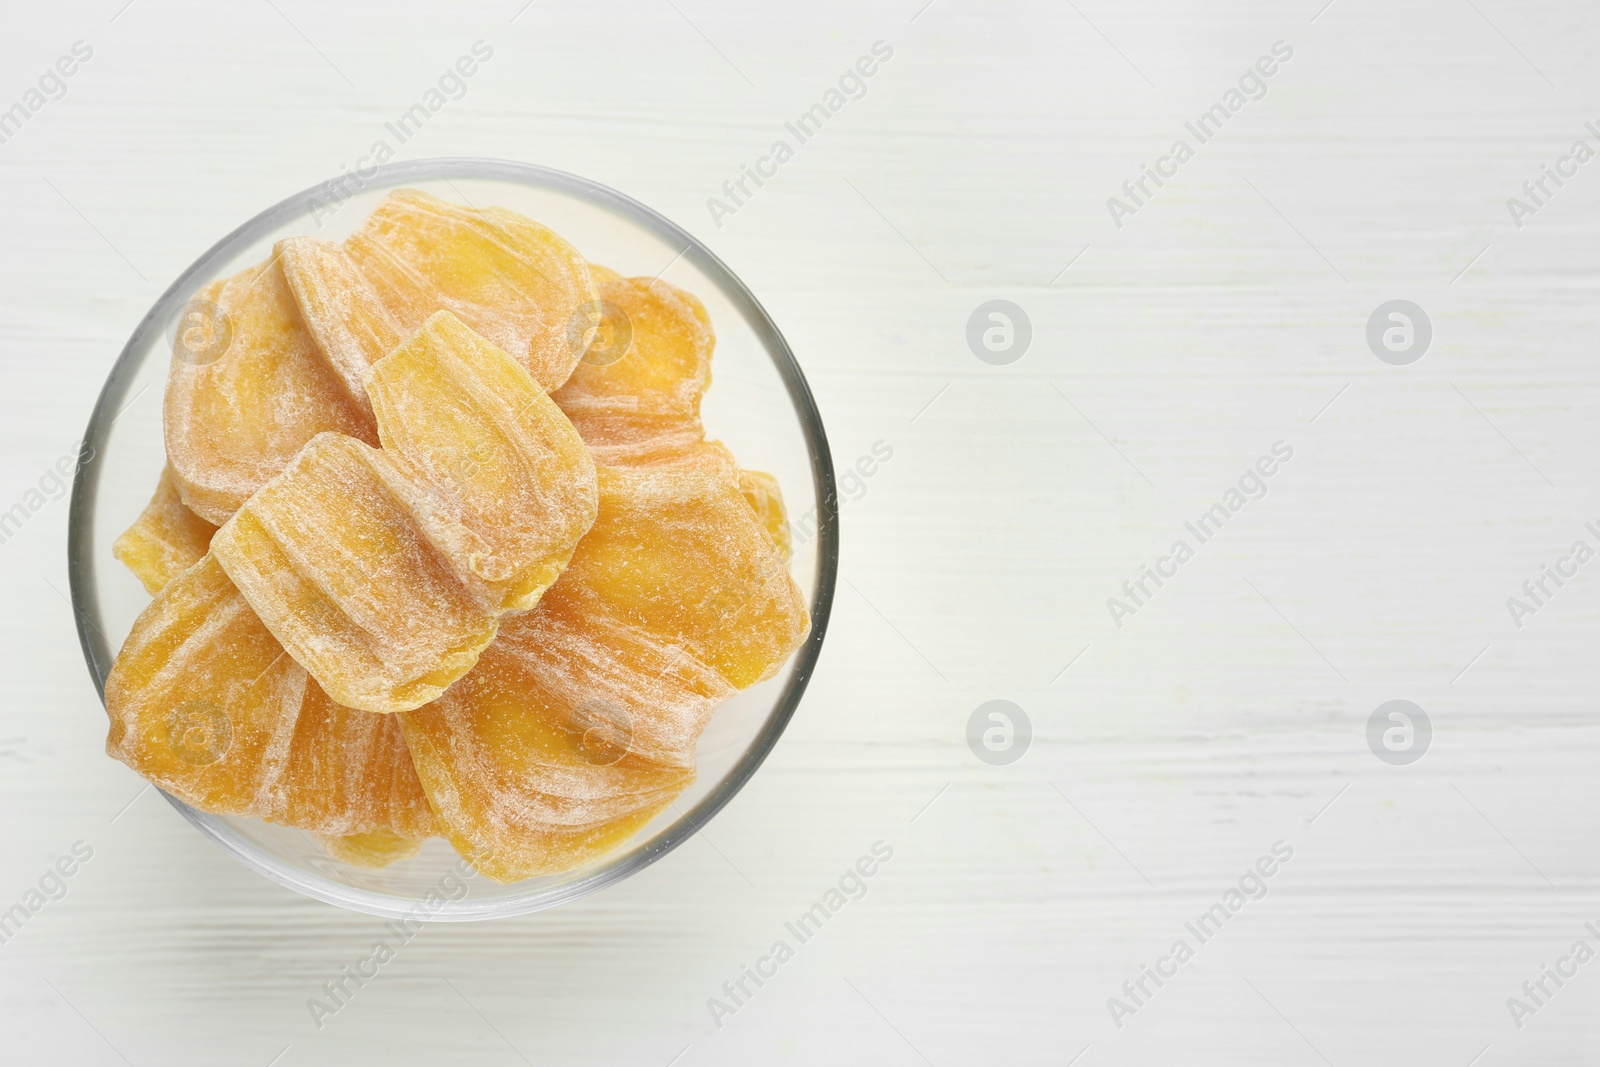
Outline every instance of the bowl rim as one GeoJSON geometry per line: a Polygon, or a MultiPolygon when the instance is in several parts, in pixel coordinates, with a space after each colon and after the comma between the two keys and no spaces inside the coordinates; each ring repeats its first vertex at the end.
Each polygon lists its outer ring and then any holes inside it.
{"type": "MultiPolygon", "coordinates": [[[[500,180],[554,190],[619,215],[683,250],[678,255],[715,282],[759,339],[785,385],[806,440],[817,501],[817,568],[809,634],[795,654],[789,678],[750,749],[731,767],[716,788],[643,847],[602,865],[587,875],[532,895],[474,902],[470,895],[428,912],[421,904],[340,883],[265,858],[244,835],[160,789],[163,796],[207,837],[247,867],[281,885],[323,902],[376,916],[437,921],[470,921],[526,914],[566,904],[636,874],[692,837],[738,793],[771,752],[794,714],[815,669],[834,599],[839,557],[838,501],[831,455],[819,411],[795,355],[770,315],[740,278],[698,239],[647,205],[596,181],[541,165],[492,158],[439,157],[380,165],[371,176],[354,175],[359,192],[391,188],[413,181],[464,179],[500,180]]],[[[315,200],[335,198],[341,177],[307,188],[265,209],[224,236],[179,275],[141,319],[111,369],[92,410],[82,443],[93,451],[76,471],[70,499],[67,546],[70,598],[85,663],[104,706],[104,685],[114,658],[101,624],[92,535],[103,447],[140,366],[138,355],[193,291],[195,281],[236,251],[310,209],[315,200]]]]}

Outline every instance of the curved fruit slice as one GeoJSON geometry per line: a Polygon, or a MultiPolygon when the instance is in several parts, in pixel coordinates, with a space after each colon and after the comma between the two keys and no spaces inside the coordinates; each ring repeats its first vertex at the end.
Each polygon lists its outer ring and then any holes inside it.
{"type": "Polygon", "coordinates": [[[306,688],[306,676],[259,622],[213,558],[204,560],[173,580],[136,621],[107,679],[104,696],[111,723],[106,750],[160,787],[203,810],[234,814],[260,814],[267,807],[287,754],[292,727],[306,688]]]}
{"type": "Polygon", "coordinates": [[[734,689],[720,674],[673,643],[609,616],[577,614],[569,601],[558,600],[506,621],[494,646],[490,672],[500,674],[511,691],[528,693],[527,703],[579,733],[593,733],[592,745],[608,744],[663,766],[693,769],[696,743],[716,707],[733,695],[734,689]]]}
{"type": "Polygon", "coordinates": [[[525,661],[518,649],[498,640],[468,675],[430,706],[400,716],[423,787],[438,810],[443,830],[457,850],[482,873],[500,882],[570,869],[612,847],[658,811],[693,780],[694,768],[653,764],[630,751],[630,728],[624,711],[596,697],[574,704],[573,694],[546,686],[540,660],[525,661]]]}
{"type": "Polygon", "coordinates": [[[388,830],[419,838],[434,832],[434,822],[395,721],[333,706],[259,621],[213,558],[207,557],[174,579],[137,620],[107,679],[105,694],[110,726],[106,750],[160,787],[199,809],[225,814],[259,817],[329,835],[388,830]]]}
{"type": "Polygon", "coordinates": [[[590,348],[565,385],[553,394],[601,464],[612,466],[670,466],[706,469],[737,480],[738,464],[723,446],[707,443],[698,410],[710,380],[710,362],[715,340],[705,308],[694,296],[659,280],[617,277],[601,283],[602,325],[590,348]]]}
{"type": "Polygon", "coordinates": [[[203,557],[217,528],[188,509],[182,502],[170,467],[164,467],[152,498],[133,524],[117,538],[113,546],[113,555],[131,570],[150,594],[155,595],[173,578],[203,557]]]}
{"type": "Polygon", "coordinates": [[[407,342],[374,366],[366,383],[386,452],[401,457],[435,492],[435,504],[471,536],[463,540],[440,534],[433,541],[458,574],[493,610],[523,610],[532,607],[565,566],[575,545],[593,523],[597,508],[594,465],[584,442],[561,411],[513,358],[475,333],[449,312],[438,312],[407,342]]]}
{"type": "Polygon", "coordinates": [[[561,578],[540,605],[580,619],[607,618],[632,626],[663,643],[675,645],[720,673],[734,688],[744,688],[774,673],[802,641],[809,624],[802,595],[768,534],[738,489],[717,477],[695,470],[600,468],[600,514],[561,578]]]}
{"type": "Polygon", "coordinates": [[[792,543],[789,525],[779,483],[773,475],[757,471],[741,470],[738,475],[738,484],[741,492],[771,538],[782,559],[788,560],[792,554],[792,543]]]}
{"type": "Polygon", "coordinates": [[[569,422],[516,361],[442,311],[368,373],[367,388],[387,448],[378,451],[348,437],[328,433],[313,440],[282,474],[260,489],[217,534],[212,545],[219,561],[273,634],[340,704],[373,712],[405,711],[429,702],[469,669],[494,636],[500,612],[531,607],[558,574],[595,517],[594,462],[569,422]]]}
{"type": "Polygon", "coordinates": [[[518,214],[499,208],[480,210],[460,207],[416,190],[404,189],[390,193],[344,247],[406,333],[416,329],[434,312],[448,309],[485,338],[513,355],[548,390],[562,385],[583,353],[588,333],[599,323],[599,304],[587,263],[570,245],[550,230],[518,214]]]}
{"type": "Polygon", "coordinates": [[[601,465],[624,467],[674,467],[706,471],[737,485],[760,517],[785,560],[791,554],[788,528],[777,480],[765,473],[742,471],[732,453],[719,442],[707,441],[698,409],[711,380],[710,365],[715,339],[706,307],[692,294],[656,279],[624,278],[606,268],[590,267],[596,274],[603,310],[601,330],[568,381],[552,396],[573,422],[601,465]]]}
{"type": "MultiPolygon", "coordinates": [[[[338,704],[371,712],[405,711],[432,700],[469,669],[496,633],[496,617],[456,577],[450,565],[425,537],[416,517],[430,506],[407,473],[387,453],[334,433],[315,438],[282,473],[255,493],[214,537],[211,551],[265,625],[338,704]]],[[[472,536],[444,516],[429,514],[427,521],[463,540],[472,536]]]]}
{"type": "Polygon", "coordinates": [[[767,533],[739,492],[720,478],[694,470],[601,470],[599,516],[561,577],[532,612],[505,620],[500,637],[471,672],[432,705],[401,716],[417,771],[447,837],[484,874],[501,881],[571,869],[620,843],[642,826],[692,779],[696,741],[715,707],[735,691],[773,673],[798,645],[808,626],[802,599],[767,533]]]}
{"type": "Polygon", "coordinates": [[[405,837],[390,830],[377,830],[371,832],[340,836],[328,835],[317,835],[319,843],[332,858],[352,865],[370,868],[381,868],[415,855],[420,851],[423,843],[421,839],[405,837]]]}
{"type": "Polygon", "coordinates": [[[363,383],[370,366],[394,350],[403,338],[400,325],[350,257],[339,245],[307,237],[296,237],[281,241],[275,246],[287,281],[307,330],[351,398],[370,419],[371,410],[363,383]]]}
{"type": "Polygon", "coordinates": [[[207,287],[180,319],[165,401],[166,452],[184,503],[206,520],[220,525],[261,485],[273,477],[318,432],[335,431],[376,443],[375,427],[344,389],[305,328],[277,258],[207,287]]]}
{"type": "MultiPolygon", "coordinates": [[[[624,417],[612,423],[614,433],[626,426],[627,417],[682,420],[698,425],[700,401],[710,383],[710,365],[715,339],[705,308],[696,297],[663,281],[643,278],[616,278],[598,286],[603,310],[599,334],[554,398],[582,430],[586,420],[607,415],[624,417]]],[[[607,420],[596,418],[596,428],[607,426],[607,420]]]]}
{"type": "Polygon", "coordinates": [[[438,831],[417,776],[399,723],[394,716],[379,715],[336,705],[313,679],[309,679],[294,727],[285,770],[285,781],[293,784],[267,818],[293,826],[317,828],[320,833],[338,835],[380,832],[418,841],[438,831]]]}

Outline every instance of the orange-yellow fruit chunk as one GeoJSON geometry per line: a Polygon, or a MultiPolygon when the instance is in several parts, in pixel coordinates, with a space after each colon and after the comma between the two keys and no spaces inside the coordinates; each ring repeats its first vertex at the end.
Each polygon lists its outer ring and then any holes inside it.
{"type": "Polygon", "coordinates": [[[623,842],[691,782],[696,740],[716,706],[735,691],[775,672],[800,643],[808,626],[803,602],[772,542],[741,495],[724,480],[693,470],[601,470],[599,516],[562,576],[531,613],[508,619],[474,670],[431,706],[401,716],[415,765],[447,838],[484,875],[503,881],[574,868],[623,842]]]}
{"type": "MultiPolygon", "coordinates": [[[[339,704],[372,712],[409,710],[433,699],[469,669],[496,632],[496,617],[456,577],[450,564],[422,534],[416,517],[429,503],[389,454],[347,437],[328,433],[315,438],[283,472],[252,496],[214,537],[211,550],[266,626],[339,704]]],[[[429,524],[448,528],[449,517],[429,514],[429,524]]],[[[458,540],[471,536],[455,524],[458,540]]]]}
{"type": "Polygon", "coordinates": [[[422,839],[436,832],[435,821],[420,785],[399,723],[394,716],[378,715],[334,704],[313,678],[309,680],[293,733],[285,776],[294,786],[272,819],[292,826],[326,828],[318,832],[336,834],[387,832],[409,839],[422,839]]]}
{"type": "Polygon", "coordinates": [[[319,432],[335,431],[376,443],[375,427],[346,391],[305,328],[279,262],[277,258],[207,287],[179,321],[165,401],[165,438],[168,459],[184,503],[206,521],[221,524],[261,485],[277,474],[299,450],[319,432]]]}
{"type": "Polygon", "coordinates": [[[256,617],[213,558],[207,557],[174,579],[136,621],[107,680],[105,692],[110,725],[106,750],[154,783],[195,807],[218,813],[258,817],[326,834],[352,834],[387,828],[406,836],[423,837],[434,831],[433,819],[394,719],[333,706],[256,617]]]}
{"type": "Polygon", "coordinates": [[[582,430],[587,422],[621,436],[630,419],[698,422],[700,402],[710,383],[710,363],[715,340],[704,306],[692,295],[665,282],[642,278],[616,278],[598,286],[604,312],[596,339],[554,398],[582,430]]]}
{"type": "Polygon", "coordinates": [[[281,240],[276,247],[287,282],[309,333],[353,401],[370,417],[371,411],[363,381],[371,365],[390,353],[402,340],[402,328],[348,254],[338,245],[305,236],[281,240]]]}
{"type": "Polygon", "coordinates": [[[772,475],[741,470],[735,457],[720,443],[706,441],[699,407],[710,382],[710,366],[715,339],[707,310],[695,296],[659,280],[622,277],[606,268],[593,267],[604,307],[601,328],[589,350],[554,399],[569,416],[600,463],[608,466],[685,468],[705,471],[736,484],[760,517],[784,558],[789,558],[790,540],[781,494],[772,475]]]}
{"type": "Polygon", "coordinates": [[[438,509],[450,522],[431,537],[463,582],[476,589],[493,610],[526,610],[560,574],[579,539],[592,526],[597,508],[594,465],[587,448],[563,413],[513,358],[472,331],[448,311],[430,317],[412,338],[374,366],[367,382],[385,452],[402,458],[432,491],[438,509]],[[467,537],[449,536],[459,528],[467,537]]]}
{"type": "MultiPolygon", "coordinates": [[[[618,844],[693,781],[694,768],[653,764],[630,751],[631,728],[625,712],[596,695],[576,696],[548,674],[549,655],[535,642],[495,643],[471,673],[430,706],[400,716],[423,787],[439,810],[441,827],[459,853],[485,875],[502,882],[574,868],[618,844]]],[[[584,663],[562,665],[569,673],[584,674],[584,663]]]]}
{"type": "Polygon", "coordinates": [[[480,335],[513,355],[548,390],[562,385],[583,353],[587,336],[599,321],[599,305],[586,261],[554,232],[523,216],[501,208],[466,209],[415,190],[402,189],[387,195],[359,231],[346,240],[345,249],[407,334],[438,310],[449,310],[480,335]]]}
{"type": "Polygon", "coordinates": [[[707,470],[736,482],[739,468],[733,456],[722,445],[706,442],[698,408],[710,381],[710,362],[715,341],[707,311],[695,296],[659,280],[615,277],[600,284],[603,312],[601,327],[589,349],[565,385],[553,394],[602,465],[637,467],[670,466],[707,470]]]}
{"type": "Polygon", "coordinates": [[[600,468],[600,516],[573,556],[566,573],[540,605],[584,620],[607,618],[629,625],[667,645],[675,645],[721,674],[733,687],[741,689],[772,675],[799,645],[809,625],[802,595],[771,539],[738,489],[721,479],[695,470],[600,468]]]}
{"type": "Polygon", "coordinates": [[[515,360],[465,327],[452,313],[440,311],[415,336],[371,368],[366,385],[386,448],[381,451],[339,434],[318,436],[280,475],[257,492],[215,536],[213,552],[270,630],[340,704],[373,712],[407,711],[433,699],[470,668],[494,634],[500,612],[531,607],[559,573],[595,515],[595,472],[587,450],[566,418],[515,360]]]}
{"type": "Polygon", "coordinates": [[[423,840],[403,836],[390,830],[377,830],[372,832],[341,836],[318,835],[318,841],[326,852],[333,858],[352,865],[370,868],[381,868],[415,855],[421,850],[423,840]]]}
{"type": "Polygon", "coordinates": [[[150,594],[155,595],[173,578],[204,556],[217,527],[201,518],[183,504],[170,469],[164,467],[154,494],[135,522],[117,538],[113,546],[113,555],[131,570],[150,594]]]}
{"type": "Polygon", "coordinates": [[[771,538],[781,558],[788,560],[793,552],[789,525],[779,483],[773,475],[760,471],[741,470],[738,475],[738,484],[741,492],[771,538]]]}

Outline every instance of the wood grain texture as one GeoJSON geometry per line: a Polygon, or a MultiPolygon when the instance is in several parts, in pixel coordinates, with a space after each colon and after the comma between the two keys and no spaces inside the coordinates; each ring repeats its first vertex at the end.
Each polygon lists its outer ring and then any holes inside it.
{"type": "Polygon", "coordinates": [[[1595,121],[1600,14],[1576,0],[1271,5],[1243,0],[741,5],[723,1],[345,4],[110,1],[17,9],[0,41],[0,104],[8,106],[79,39],[94,55],[1,151],[0,511],[71,450],[119,347],[162,288],[214,240],[270,203],[347,167],[477,39],[495,55],[399,154],[500,156],[566,168],[626,191],[699,233],[762,298],[802,358],[841,469],[884,441],[894,454],[844,501],[840,599],[813,688],[771,761],[703,836],[634,879],[557,912],[490,924],[427,928],[319,1029],[305,1001],[369,951],[382,923],[302,899],[246,873],[101,752],[105,727],[65,605],[65,501],[47,501],[0,548],[0,625],[11,699],[0,719],[0,909],[11,906],[78,840],[94,856],[0,953],[0,1057],[9,1063],[262,1065],[479,1063],[652,1064],[1592,1064],[1599,1056],[1600,963],[1589,962],[1518,1028],[1505,1002],[1600,922],[1597,680],[1600,597],[1590,565],[1517,629],[1505,601],[1600,519],[1596,294],[1600,161],[1586,164],[1518,229],[1505,204],[1595,121]],[[1105,604],[1280,439],[1294,459],[1120,629],[1105,604]],[[734,1016],[716,1026],[706,1005],[879,839],[895,857],[734,1016]],[[1294,49],[1267,86],[1118,229],[1105,204],[1280,39],[1294,49]],[[894,57],[745,204],[717,226],[705,204],[881,39],[894,57]],[[1294,858],[1119,1029],[1106,1005],[1280,839],[1294,858]],[[1388,367],[1366,349],[1367,316],[1395,297],[1426,308],[1435,340],[1418,364],[1388,367]],[[1367,750],[1367,717],[1395,697],[1426,708],[1435,736],[1421,763],[1391,768],[1367,750]],[[997,697],[1025,708],[1035,739],[1019,763],[989,767],[967,749],[968,715],[997,697]],[[1020,362],[991,367],[967,349],[968,315],[994,297],[1025,308],[1034,340],[1020,362]]]}

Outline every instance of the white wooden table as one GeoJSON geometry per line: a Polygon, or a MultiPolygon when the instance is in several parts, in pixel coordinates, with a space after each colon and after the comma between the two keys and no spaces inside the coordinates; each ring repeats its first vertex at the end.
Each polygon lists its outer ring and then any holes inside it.
{"type": "Polygon", "coordinates": [[[0,1059],[9,1064],[1068,1064],[1591,1064],[1600,1059],[1600,962],[1571,959],[1575,941],[1600,951],[1596,699],[1600,564],[1589,562],[1517,620],[1506,602],[1600,528],[1596,277],[1600,165],[1570,155],[1579,137],[1594,151],[1600,10],[1576,0],[1250,3],[743,4],[720,1],[354,4],[101,0],[7,11],[0,108],[20,101],[81,40],[89,50],[0,148],[1,511],[21,502],[27,518],[0,547],[0,621],[9,691],[0,720],[0,910],[24,901],[74,845],[92,854],[0,949],[0,1059]],[[64,603],[66,513],[48,470],[73,448],[108,366],[154,296],[213,240],[270,203],[355,164],[479,40],[493,55],[397,154],[498,156],[570,169],[635,195],[703,236],[763,299],[799,353],[825,416],[838,467],[890,450],[844,503],[841,595],[815,683],[773,758],[705,834],[632,880],[559,911],[499,923],[428,927],[320,1029],[305,1002],[371,948],[381,921],[310,902],[247,873],[101,752],[105,725],[64,603]],[[1368,316],[1397,298],[1425,309],[1433,339],[1419,362],[1392,366],[1368,348],[1368,316]],[[1368,747],[1368,717],[1397,698],[1424,708],[1433,732],[1423,759],[1394,766],[1368,747]],[[1021,760],[991,765],[967,745],[968,717],[991,699],[1023,708],[1033,736],[1021,760]],[[1032,343],[1014,363],[980,361],[966,340],[973,310],[998,298],[1024,309],[1032,343]],[[880,840],[894,855],[803,945],[786,929],[880,840]],[[1187,529],[1280,441],[1294,454],[1204,542],[1187,529]],[[893,54],[802,143],[788,130],[881,40],[893,54]],[[781,938],[797,948],[731,1015],[707,1007],[781,938]],[[772,175],[727,213],[706,202],[756,164],[772,175]],[[1227,94],[1281,40],[1262,99],[1227,94]]]}

